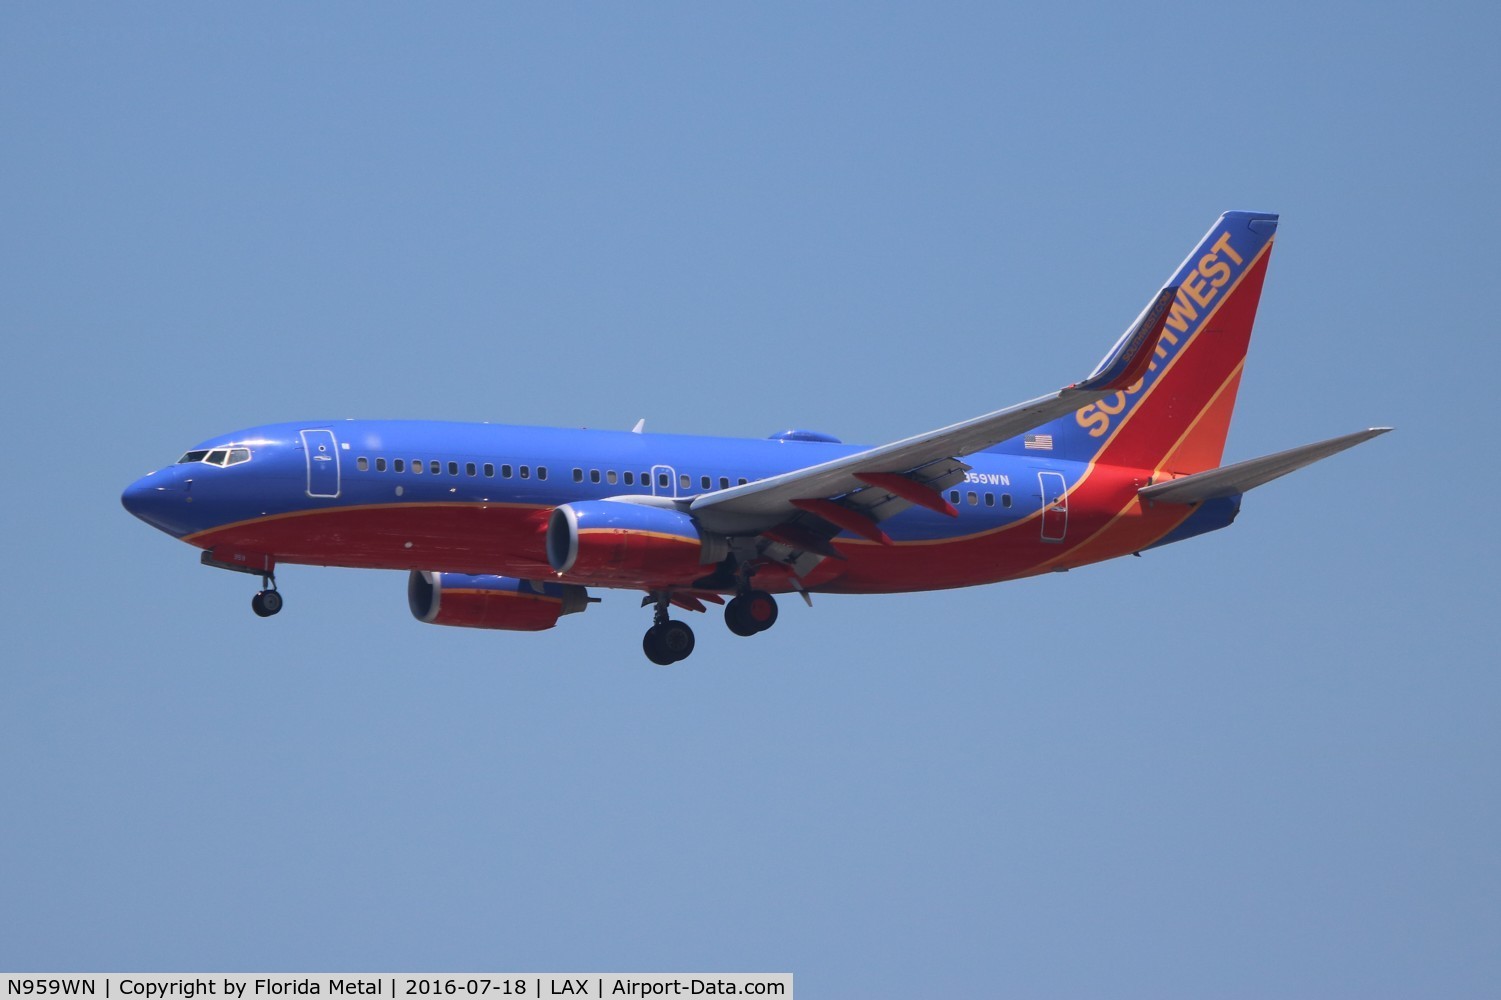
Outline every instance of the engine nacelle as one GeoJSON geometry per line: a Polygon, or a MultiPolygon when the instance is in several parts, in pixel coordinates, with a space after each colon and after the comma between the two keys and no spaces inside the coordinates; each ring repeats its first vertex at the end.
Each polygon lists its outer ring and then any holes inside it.
{"type": "Polygon", "coordinates": [[[729,541],[723,536],[702,533],[692,517],[677,509],[617,501],[606,500],[571,503],[556,508],[550,516],[546,537],[546,550],[549,563],[561,576],[615,586],[687,583],[704,575],[706,567],[721,561],[729,554],[729,541]]]}
{"type": "Polygon", "coordinates": [[[524,631],[538,631],[552,628],[561,616],[584,611],[590,600],[582,586],[537,582],[496,575],[471,576],[462,574],[412,571],[409,576],[408,596],[411,613],[420,621],[439,625],[524,631]]]}

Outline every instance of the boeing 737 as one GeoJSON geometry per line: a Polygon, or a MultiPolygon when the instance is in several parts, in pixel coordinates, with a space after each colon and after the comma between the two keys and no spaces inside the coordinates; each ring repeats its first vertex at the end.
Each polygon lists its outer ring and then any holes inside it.
{"type": "Polygon", "coordinates": [[[252,608],[264,618],[283,608],[274,572],[283,563],[407,570],[409,609],[423,623],[507,630],[543,630],[594,602],[586,587],[640,591],[655,617],[642,642],[647,658],[665,666],[692,653],[695,633],[668,609],[696,612],[721,604],[729,631],[748,637],[772,627],[778,616],[777,594],[884,593],[974,586],[1077,567],[1179,541],[1232,524],[1246,491],[1389,430],[1380,426],[1224,467],[1220,464],[1277,224],[1277,215],[1231,211],[1221,217],[1088,377],[1033,400],[877,447],[849,446],[826,434],[790,429],[761,440],[604,431],[420,421],[315,420],[265,425],[210,438],[125,489],[121,502],[137,518],[201,550],[201,563],[260,577],[252,608]]]}

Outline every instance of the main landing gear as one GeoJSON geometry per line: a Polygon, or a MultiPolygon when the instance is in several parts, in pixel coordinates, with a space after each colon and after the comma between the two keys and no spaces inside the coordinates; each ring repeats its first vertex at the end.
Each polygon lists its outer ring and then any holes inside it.
{"type": "Polygon", "coordinates": [[[647,631],[643,639],[643,649],[646,655],[653,663],[664,666],[686,659],[692,652],[696,643],[693,631],[685,622],[669,620],[667,609],[670,598],[664,593],[655,595],[654,623],[647,631]]]}
{"type": "Polygon", "coordinates": [[[769,629],[776,622],[779,611],[775,600],[770,593],[759,590],[749,590],[732,599],[727,605],[724,614],[726,625],[736,635],[747,637],[769,629]]]}
{"type": "MultiPolygon", "coordinates": [[[[669,593],[656,592],[642,602],[655,605],[654,623],[643,638],[643,651],[653,663],[665,666],[685,659],[692,653],[696,643],[693,631],[686,623],[669,619],[668,608],[673,601],[669,593]]],[[[751,636],[770,628],[778,618],[778,607],[774,598],[765,591],[749,590],[728,601],[725,610],[725,621],[730,630],[739,636],[751,636]]],[[[703,610],[703,604],[695,602],[698,610],[703,610]]]]}

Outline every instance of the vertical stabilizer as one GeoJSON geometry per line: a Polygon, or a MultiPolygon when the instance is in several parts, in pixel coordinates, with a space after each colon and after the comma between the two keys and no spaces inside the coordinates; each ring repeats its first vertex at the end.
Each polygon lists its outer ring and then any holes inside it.
{"type": "MultiPolygon", "coordinates": [[[[1176,288],[1154,356],[1144,375],[1131,384],[996,450],[1029,454],[1049,451],[1063,458],[1186,474],[1218,467],[1222,455],[1278,218],[1267,213],[1229,212],[1220,218],[1165,284],[1176,288]]],[[[1161,292],[1132,326],[1137,328],[1160,301],[1161,292]]]]}

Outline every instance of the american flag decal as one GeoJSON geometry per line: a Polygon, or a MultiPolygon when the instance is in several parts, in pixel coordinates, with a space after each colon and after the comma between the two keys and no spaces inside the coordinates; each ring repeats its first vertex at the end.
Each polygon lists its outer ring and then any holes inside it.
{"type": "Polygon", "coordinates": [[[1029,434],[1024,436],[1024,448],[1028,450],[1053,450],[1053,437],[1049,434],[1029,434]]]}

